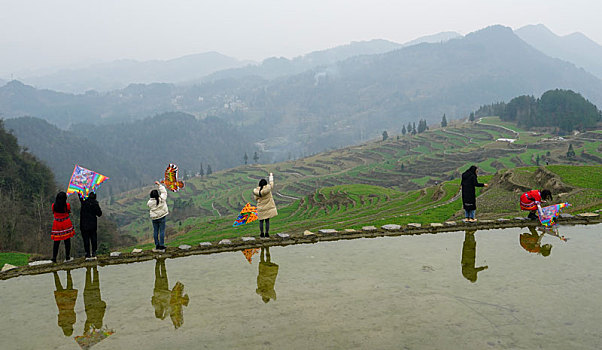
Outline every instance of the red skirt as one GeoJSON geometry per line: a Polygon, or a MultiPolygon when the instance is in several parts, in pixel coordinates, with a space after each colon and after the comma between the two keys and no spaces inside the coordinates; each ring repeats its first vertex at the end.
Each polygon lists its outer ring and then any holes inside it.
{"type": "Polygon", "coordinates": [[[59,241],[67,239],[72,237],[76,234],[69,216],[60,219],[54,218],[51,234],[52,241],[59,241]]]}

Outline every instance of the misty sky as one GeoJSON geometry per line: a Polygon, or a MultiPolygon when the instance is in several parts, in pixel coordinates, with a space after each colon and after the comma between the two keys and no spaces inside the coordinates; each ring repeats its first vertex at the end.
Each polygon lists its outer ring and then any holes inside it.
{"type": "Polygon", "coordinates": [[[465,34],[493,24],[502,24],[516,29],[524,25],[542,23],[560,36],[577,31],[602,44],[602,0],[425,0],[421,1],[383,0],[172,0],[0,0],[0,77],[5,79],[22,70],[107,61],[124,58],[141,60],[174,58],[188,54],[216,51],[233,57],[258,61],[271,56],[292,57],[313,51],[362,40],[383,39],[403,43],[418,37],[444,31],[454,31],[465,34]]]}

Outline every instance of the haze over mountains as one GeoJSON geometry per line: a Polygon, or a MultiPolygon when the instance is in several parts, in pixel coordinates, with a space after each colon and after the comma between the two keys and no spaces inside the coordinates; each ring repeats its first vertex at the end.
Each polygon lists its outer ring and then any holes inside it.
{"type": "MultiPolygon", "coordinates": [[[[93,91],[77,95],[37,89],[14,81],[0,88],[0,112],[5,119],[28,115],[42,118],[64,129],[90,131],[77,134],[97,143],[112,134],[119,134],[127,140],[129,136],[118,133],[120,127],[111,126],[119,122],[134,135],[144,126],[145,133],[156,135],[169,124],[153,123],[151,117],[161,113],[165,119],[176,114],[163,114],[177,111],[191,114],[204,121],[204,128],[216,122],[225,123],[207,136],[207,142],[236,138],[241,141],[237,150],[260,150],[262,163],[298,157],[379,137],[384,129],[397,134],[405,124],[423,119],[437,124],[444,113],[450,118],[465,117],[480,106],[526,94],[538,97],[545,91],[558,88],[575,90],[597,105],[602,105],[602,80],[568,62],[548,56],[519,38],[509,27],[492,26],[463,37],[456,33],[449,33],[423,38],[421,43],[402,45],[382,40],[354,43],[341,47],[312,53],[293,59],[269,59],[260,64],[216,72],[193,84],[132,84],[125,88],[102,93],[93,91]]],[[[230,155],[227,162],[215,162],[214,169],[230,166],[242,158],[242,154],[230,155]]],[[[183,161],[189,169],[195,170],[203,155],[196,153],[195,157],[183,161]]],[[[130,150],[126,142],[112,137],[110,146],[130,150]]],[[[191,123],[186,130],[192,132],[202,124],[191,123]]],[[[202,147],[196,140],[192,147],[202,147]]]]}
{"type": "Polygon", "coordinates": [[[518,29],[514,32],[526,42],[551,57],[559,58],[573,63],[579,67],[581,67],[600,78],[602,78],[602,46],[587,37],[583,34],[578,32],[563,36],[559,36],[555,34],[542,24],[537,25],[529,25],[518,29]]]}

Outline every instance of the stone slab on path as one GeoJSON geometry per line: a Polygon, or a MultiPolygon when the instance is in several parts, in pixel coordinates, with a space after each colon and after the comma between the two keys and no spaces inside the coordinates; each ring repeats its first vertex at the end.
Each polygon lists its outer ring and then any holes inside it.
{"type": "Polygon", "coordinates": [[[338,231],[334,229],[322,229],[318,231],[319,233],[326,234],[336,234],[338,231]]]}
{"type": "Polygon", "coordinates": [[[182,250],[188,250],[192,247],[190,245],[182,244],[184,245],[180,245],[178,248],[182,250]]]}
{"type": "Polygon", "coordinates": [[[375,231],[378,229],[374,226],[363,226],[362,229],[364,231],[375,231]]]}
{"type": "Polygon", "coordinates": [[[304,236],[311,236],[316,234],[308,230],[305,230],[303,233],[304,236]]]}
{"type": "Polygon", "coordinates": [[[212,243],[210,242],[201,242],[200,241],[199,246],[204,247],[208,247],[212,246],[212,243]]]}
{"type": "Polygon", "coordinates": [[[587,213],[582,213],[577,215],[581,217],[587,217],[585,218],[592,217],[597,217],[600,215],[597,213],[593,213],[585,212],[587,213]]]}
{"type": "Polygon", "coordinates": [[[254,241],[257,240],[253,237],[241,237],[241,240],[244,242],[254,241]]]}
{"type": "Polygon", "coordinates": [[[290,238],[290,235],[285,233],[277,233],[277,236],[282,239],[286,239],[290,238]]]}
{"type": "Polygon", "coordinates": [[[395,224],[387,224],[380,227],[383,229],[389,231],[394,231],[399,230],[401,229],[401,225],[395,224]]]}
{"type": "Polygon", "coordinates": [[[116,252],[112,252],[110,253],[110,257],[117,257],[121,256],[121,252],[117,251],[116,252]]]}
{"type": "Polygon", "coordinates": [[[456,226],[457,224],[457,222],[455,221],[447,221],[446,220],[445,225],[450,226],[456,226]]]}
{"type": "Polygon", "coordinates": [[[445,226],[441,223],[431,223],[430,226],[433,227],[437,228],[445,226]]]}
{"type": "Polygon", "coordinates": [[[419,223],[408,223],[407,226],[411,228],[421,228],[422,225],[419,223]]]}
{"type": "Polygon", "coordinates": [[[0,272],[3,272],[11,270],[16,268],[18,267],[7,263],[5,263],[0,272]]]}
{"type": "Polygon", "coordinates": [[[132,250],[133,255],[134,254],[137,254],[142,253],[143,250],[139,248],[136,248],[132,250]]]}
{"type": "Polygon", "coordinates": [[[52,264],[53,262],[50,260],[40,260],[38,261],[34,261],[29,263],[28,266],[36,266],[52,264]]]}
{"type": "Polygon", "coordinates": [[[574,216],[570,214],[566,213],[562,213],[558,216],[561,218],[566,219],[570,219],[574,218],[574,216]]]}
{"type": "Polygon", "coordinates": [[[358,231],[354,229],[353,229],[344,229],[343,232],[346,233],[354,233],[358,231]]]}
{"type": "Polygon", "coordinates": [[[219,241],[219,244],[222,245],[227,245],[232,244],[231,240],[227,239],[221,239],[223,240],[219,241]]]}

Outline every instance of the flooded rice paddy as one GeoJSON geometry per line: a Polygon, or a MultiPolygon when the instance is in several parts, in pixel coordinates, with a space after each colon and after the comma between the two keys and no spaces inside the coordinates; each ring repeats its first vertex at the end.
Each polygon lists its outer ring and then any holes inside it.
{"type": "Polygon", "coordinates": [[[560,231],[568,240],[524,228],[375,238],[270,248],[94,268],[85,268],[0,281],[1,306],[0,335],[2,349],[281,349],[569,349],[602,349],[602,225],[560,227],[560,231]]]}

